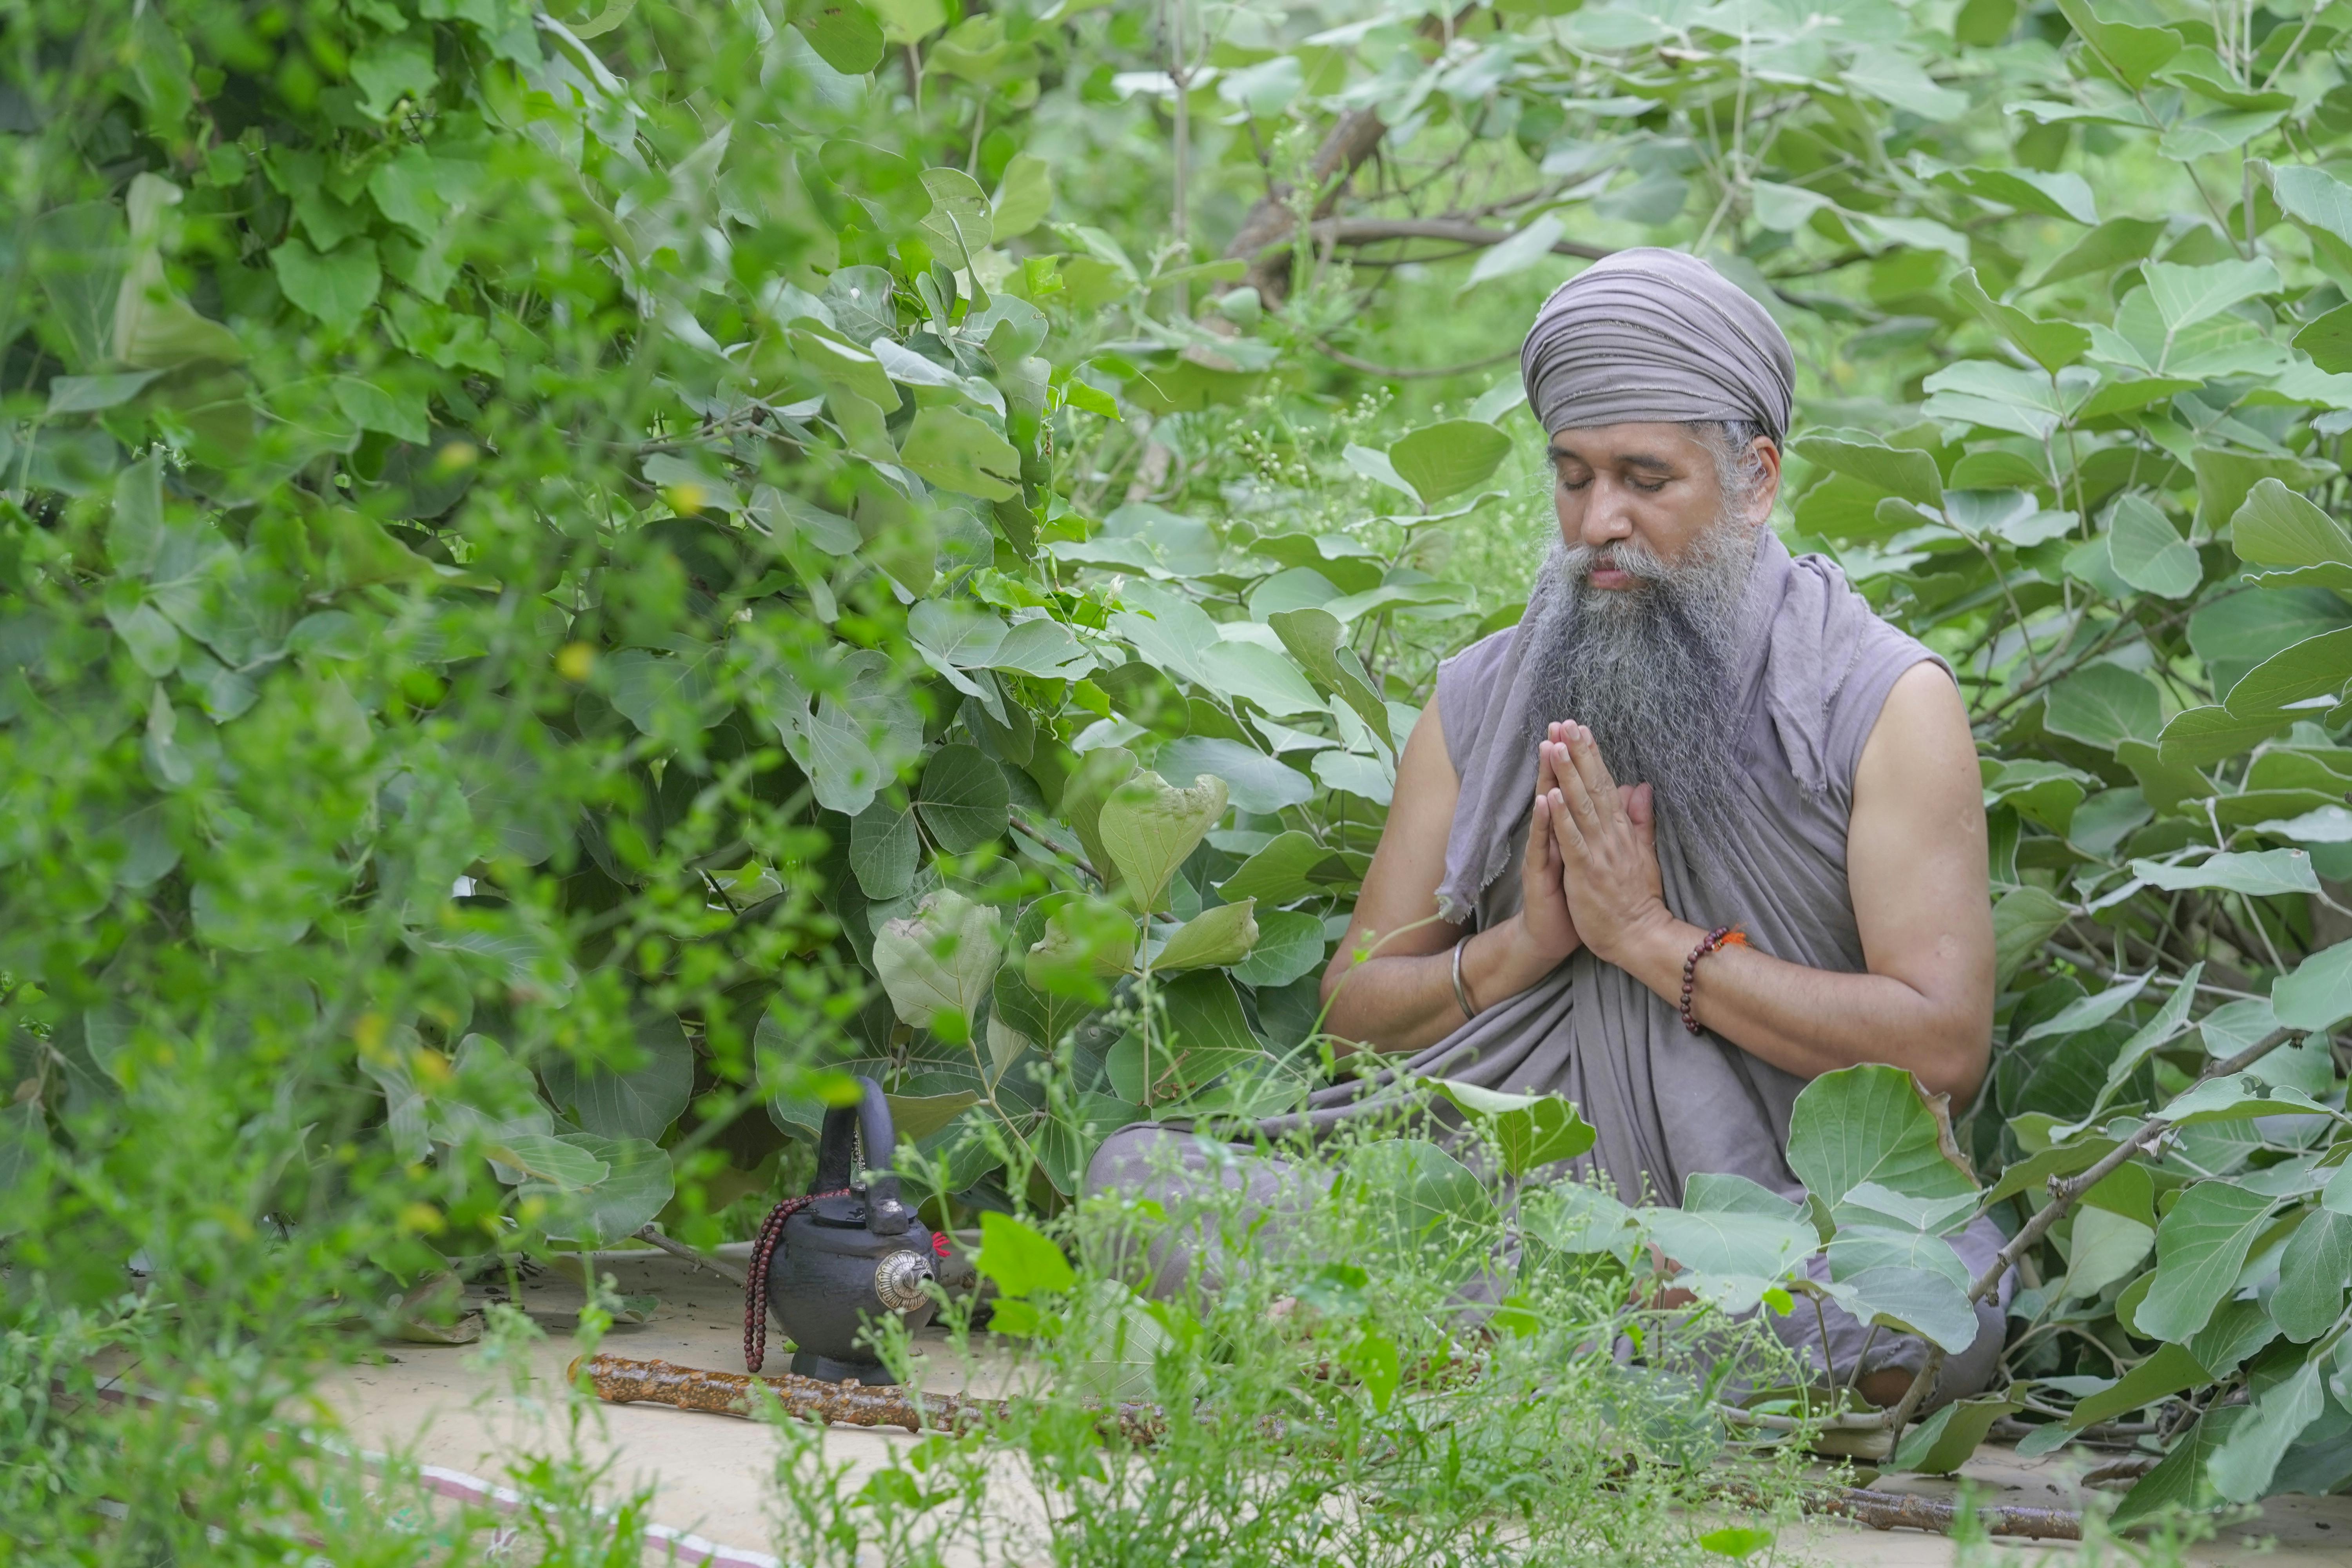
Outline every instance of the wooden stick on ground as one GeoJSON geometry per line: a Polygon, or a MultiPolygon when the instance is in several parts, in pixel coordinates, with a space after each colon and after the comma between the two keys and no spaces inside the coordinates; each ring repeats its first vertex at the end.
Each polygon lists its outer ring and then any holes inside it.
{"type": "MultiPolygon", "coordinates": [[[[598,1398],[613,1403],[661,1403],[689,1410],[753,1418],[762,1389],[797,1418],[859,1427],[898,1427],[909,1431],[968,1431],[1004,1420],[1012,1412],[1005,1402],[936,1394],[912,1394],[900,1388],[828,1383],[788,1373],[772,1376],[713,1372],[659,1361],[635,1361],[601,1353],[572,1363],[566,1377],[576,1379],[583,1371],[598,1398]]],[[[1881,1530],[1901,1527],[1949,1534],[1961,1516],[1956,1505],[1937,1499],[1848,1488],[1806,1489],[1800,1500],[1806,1512],[1848,1520],[1881,1530]]],[[[2080,1540],[2080,1516],[2063,1510],[1991,1505],[1972,1511],[1990,1533],[2041,1539],[2080,1540]]],[[[1141,1446],[1155,1442],[1165,1430],[1165,1414],[1155,1405],[1139,1403],[1100,1406],[1101,1426],[1141,1446]]],[[[1769,1506],[1751,1483],[1736,1481],[1717,1486],[1718,1495],[1750,1506],[1769,1506]]]]}
{"type": "MultiPolygon", "coordinates": [[[[764,1375],[716,1372],[659,1361],[638,1361],[601,1353],[567,1367],[567,1379],[575,1380],[584,1372],[596,1396],[608,1403],[658,1403],[689,1410],[756,1418],[762,1390],[796,1418],[858,1427],[898,1427],[914,1433],[929,1430],[965,1431],[1007,1419],[1012,1408],[1004,1402],[940,1394],[911,1394],[902,1387],[835,1384],[791,1373],[764,1375]]],[[[1164,1415],[1154,1404],[1121,1404],[1100,1407],[1101,1425],[1141,1444],[1154,1441],[1163,1429],[1164,1415]]]]}

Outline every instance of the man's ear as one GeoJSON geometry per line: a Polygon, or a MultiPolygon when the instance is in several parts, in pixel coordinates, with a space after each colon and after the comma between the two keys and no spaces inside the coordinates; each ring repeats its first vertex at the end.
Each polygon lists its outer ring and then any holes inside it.
{"type": "Polygon", "coordinates": [[[1758,436],[1751,444],[1752,457],[1762,471],[1762,480],[1757,487],[1750,504],[1748,520],[1753,526],[1761,527],[1769,519],[1776,502],[1782,474],[1781,454],[1778,445],[1768,437],[1758,436]]]}

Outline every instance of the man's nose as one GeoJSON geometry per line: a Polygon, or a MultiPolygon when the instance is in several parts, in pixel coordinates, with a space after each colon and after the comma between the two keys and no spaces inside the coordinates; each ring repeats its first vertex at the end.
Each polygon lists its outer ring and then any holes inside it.
{"type": "Polygon", "coordinates": [[[1597,479],[1591,488],[1580,531],[1583,542],[1590,546],[1599,547],[1633,536],[1634,527],[1630,502],[1620,488],[1597,479]]]}

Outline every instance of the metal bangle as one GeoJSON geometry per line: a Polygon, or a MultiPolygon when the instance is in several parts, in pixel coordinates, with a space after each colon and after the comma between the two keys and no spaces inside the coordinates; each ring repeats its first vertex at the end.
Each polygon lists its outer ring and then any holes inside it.
{"type": "Polygon", "coordinates": [[[1463,955],[1468,938],[1465,937],[1454,945],[1452,962],[1452,976],[1454,996],[1466,1022],[1475,1017],[1477,1010],[1474,1004],[1463,973],[1463,955]]]}

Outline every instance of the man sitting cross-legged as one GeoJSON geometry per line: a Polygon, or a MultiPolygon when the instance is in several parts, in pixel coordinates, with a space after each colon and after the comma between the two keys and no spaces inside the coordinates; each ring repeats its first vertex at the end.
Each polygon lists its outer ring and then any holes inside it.
{"type": "MultiPolygon", "coordinates": [[[[1528,400],[1549,434],[1560,532],[1520,623],[1449,658],[1400,759],[1393,802],[1348,935],[1324,980],[1328,1031],[1423,1075],[1572,1099],[1599,1135],[1583,1161],[1630,1201],[1677,1202],[1690,1175],[1727,1172],[1799,1196],[1784,1152],[1796,1094],[1818,1074],[1863,1062],[1890,1063],[1965,1106],[1987,1073],[1995,982],[1981,789],[1967,714],[1947,666],[1875,616],[1829,562],[1791,556],[1769,528],[1790,409],[1793,356],[1769,314],[1705,263],[1676,252],[1636,249],[1595,265],[1553,294],[1521,351],[1528,400]]],[[[1114,1134],[1094,1159],[1088,1185],[1175,1197],[1171,1169],[1240,1171],[1253,1198],[1278,1201],[1280,1164],[1211,1153],[1179,1129],[1140,1125],[1114,1134]]],[[[1927,1353],[1916,1337],[1875,1333],[1837,1311],[1773,1321],[1783,1340],[1850,1376],[1867,1398],[1892,1404],[1927,1353]]],[[[1981,1388],[2000,1349],[2006,1283],[1968,1351],[1947,1361],[1931,1398],[1938,1404],[1981,1388]]],[[[1347,1085],[1318,1095],[1305,1117],[1265,1124],[1269,1136],[1346,1117],[1363,1096],[1347,1085]]],[[[1990,1265],[2002,1237],[1986,1219],[1952,1239],[1972,1276],[1990,1265]]]]}

